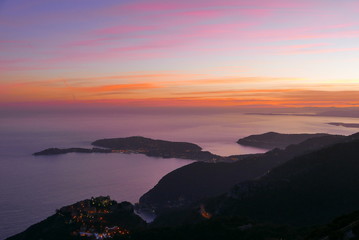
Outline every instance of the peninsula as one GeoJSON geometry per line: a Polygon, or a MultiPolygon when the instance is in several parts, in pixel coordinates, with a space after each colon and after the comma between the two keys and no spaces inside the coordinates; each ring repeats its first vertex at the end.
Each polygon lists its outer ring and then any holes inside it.
{"type": "Polygon", "coordinates": [[[239,139],[237,143],[241,145],[262,148],[270,149],[279,148],[283,149],[290,145],[300,143],[311,138],[318,137],[328,136],[328,134],[321,133],[311,134],[284,134],[273,132],[267,132],[267,133],[256,135],[251,135],[247,137],[239,139]]]}
{"type": "Polygon", "coordinates": [[[175,142],[160,140],[156,140],[139,136],[134,136],[132,137],[120,138],[102,139],[92,142],[92,145],[96,147],[90,149],[82,148],[64,148],[66,149],[52,148],[46,149],[42,151],[34,153],[35,156],[44,155],[53,155],[71,153],[73,152],[78,153],[128,153],[143,154],[150,157],[173,158],[188,159],[208,162],[227,161],[228,159],[211,153],[207,151],[202,151],[202,148],[195,144],[186,142],[175,142]],[[102,148],[95,148],[100,147],[102,148]]]}
{"type": "Polygon", "coordinates": [[[85,148],[68,148],[64,149],[56,148],[49,148],[42,151],[34,153],[33,155],[37,156],[38,155],[54,155],[70,153],[74,152],[79,153],[109,153],[113,152],[109,149],[93,148],[89,149],[85,148]]]}

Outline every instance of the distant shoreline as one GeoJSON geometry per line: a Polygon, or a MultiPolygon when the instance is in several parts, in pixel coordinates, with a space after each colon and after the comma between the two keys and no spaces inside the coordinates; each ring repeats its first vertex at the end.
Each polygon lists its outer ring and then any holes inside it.
{"type": "Polygon", "coordinates": [[[359,124],[355,123],[350,123],[334,122],[329,122],[331,123],[327,123],[327,124],[335,126],[340,126],[348,128],[359,128],[359,124]]]}
{"type": "Polygon", "coordinates": [[[321,115],[313,114],[307,114],[291,113],[245,113],[245,115],[257,115],[274,116],[319,116],[321,115]]]}
{"type": "Polygon", "coordinates": [[[251,115],[278,116],[298,116],[317,117],[338,117],[355,118],[359,118],[359,112],[355,111],[354,112],[344,111],[325,111],[327,112],[313,113],[263,113],[253,112],[243,113],[246,115],[251,115]]]}

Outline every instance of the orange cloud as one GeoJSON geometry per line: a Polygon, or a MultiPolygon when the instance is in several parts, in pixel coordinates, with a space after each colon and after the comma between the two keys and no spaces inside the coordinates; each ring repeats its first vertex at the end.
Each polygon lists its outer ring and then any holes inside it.
{"type": "Polygon", "coordinates": [[[101,86],[81,87],[70,87],[73,91],[77,92],[90,93],[100,93],[116,91],[131,91],[144,90],[158,88],[160,87],[155,84],[149,83],[138,83],[136,84],[123,84],[109,85],[101,86]]]}
{"type": "MultiPolygon", "coordinates": [[[[298,78],[258,77],[225,76],[219,77],[208,74],[194,73],[161,72],[131,72],[121,75],[100,76],[92,77],[66,78],[59,78],[39,80],[34,81],[31,78],[27,79],[27,83],[18,83],[18,86],[28,86],[32,85],[42,87],[46,86],[49,87],[55,87],[57,88],[67,86],[73,88],[77,88],[85,90],[89,87],[88,89],[90,92],[92,87],[100,87],[106,82],[110,85],[119,85],[124,86],[124,84],[131,86],[131,84],[137,84],[136,86],[142,86],[138,84],[145,84],[151,83],[156,84],[157,87],[168,87],[185,86],[190,89],[195,85],[201,86],[210,85],[231,85],[230,88],[233,88],[233,84],[265,82],[266,83],[282,81],[294,81],[299,80],[298,78]]],[[[13,84],[9,83],[7,84],[11,85],[13,84]]]]}
{"type": "Polygon", "coordinates": [[[117,104],[165,106],[280,106],[284,107],[293,106],[354,106],[359,105],[359,91],[345,90],[350,88],[338,88],[343,85],[333,84],[330,89],[317,84],[309,85],[305,82],[296,88],[281,88],[281,81],[298,80],[293,78],[249,77],[242,77],[204,78],[199,74],[185,74],[165,72],[151,73],[134,73],[115,76],[69,79],[55,79],[12,84],[12,83],[0,84],[0,101],[5,102],[45,101],[106,101],[117,104]],[[124,82],[126,78],[131,83],[115,83],[119,81],[124,82]],[[107,84],[103,85],[104,78],[107,84]]]}
{"type": "Polygon", "coordinates": [[[157,85],[150,83],[128,84],[121,84],[98,86],[79,87],[73,86],[69,86],[65,84],[60,86],[56,84],[55,85],[49,84],[45,84],[24,83],[20,84],[2,84],[0,93],[1,93],[0,99],[2,99],[5,101],[24,101],[35,100],[39,101],[56,100],[81,99],[91,99],[94,95],[122,93],[123,94],[152,89],[159,88],[157,85]]]}
{"type": "Polygon", "coordinates": [[[106,101],[109,103],[122,105],[121,104],[136,106],[179,106],[183,107],[200,106],[237,106],[260,107],[328,107],[332,106],[339,107],[348,107],[359,106],[359,91],[317,91],[307,90],[285,89],[270,89],[266,90],[234,91],[237,93],[228,96],[219,94],[233,93],[233,91],[216,92],[220,95],[215,96],[201,93],[195,94],[195,96],[167,97],[160,98],[156,97],[129,99],[110,99],[106,101]]]}
{"type": "MultiPolygon", "coordinates": [[[[281,78],[261,77],[237,77],[231,76],[233,77],[210,78],[204,79],[191,80],[183,81],[180,83],[185,84],[213,84],[225,84],[242,83],[246,83],[265,82],[282,81],[299,80],[295,78],[281,78]]],[[[177,84],[175,83],[171,82],[173,83],[171,84],[177,84]]]]}
{"type": "Polygon", "coordinates": [[[188,79],[196,79],[200,77],[206,77],[204,76],[210,77],[206,74],[190,74],[173,72],[167,71],[162,72],[130,72],[119,75],[102,76],[90,77],[66,78],[58,78],[39,80],[28,79],[27,85],[28,84],[46,85],[51,84],[62,84],[66,82],[72,85],[86,84],[87,85],[100,85],[104,83],[101,81],[111,81],[111,80],[115,81],[117,80],[122,82],[127,80],[132,83],[137,81],[141,83],[145,82],[168,83],[172,81],[180,81],[188,79]]]}

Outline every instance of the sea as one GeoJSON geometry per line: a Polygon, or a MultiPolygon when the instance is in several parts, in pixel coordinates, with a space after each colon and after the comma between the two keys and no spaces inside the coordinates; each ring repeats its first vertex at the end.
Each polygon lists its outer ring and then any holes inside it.
{"type": "Polygon", "coordinates": [[[240,138],[250,135],[273,131],[284,133],[326,133],[348,135],[359,131],[359,129],[328,125],[329,122],[359,123],[359,118],[300,116],[250,115],[235,111],[226,112],[180,111],[134,112],[122,111],[50,112],[27,112],[10,113],[2,112],[0,116],[0,239],[4,239],[21,231],[55,213],[56,209],[93,196],[109,196],[118,202],[125,201],[136,203],[142,195],[152,188],[167,173],[193,162],[192,160],[155,158],[137,154],[125,154],[117,153],[105,154],[95,153],[89,154],[73,153],[49,156],[33,156],[32,153],[52,147],[91,147],[91,142],[98,139],[119,137],[140,136],[163,140],[192,142],[213,153],[225,156],[236,154],[258,153],[268,151],[264,149],[240,146],[235,142],[240,138]]]}

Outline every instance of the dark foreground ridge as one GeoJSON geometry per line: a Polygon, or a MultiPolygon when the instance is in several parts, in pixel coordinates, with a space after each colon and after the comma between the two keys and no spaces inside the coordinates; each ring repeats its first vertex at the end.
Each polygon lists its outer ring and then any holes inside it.
{"type": "Polygon", "coordinates": [[[214,208],[216,213],[220,215],[232,215],[240,214],[261,221],[298,225],[306,225],[323,224],[340,215],[352,212],[359,209],[358,205],[359,199],[359,180],[358,176],[359,168],[359,140],[355,140],[350,142],[341,143],[301,156],[296,157],[272,170],[269,173],[258,180],[254,180],[241,183],[232,188],[229,194],[224,197],[216,203],[214,208]]]}
{"type": "Polygon", "coordinates": [[[71,153],[73,152],[78,153],[131,153],[144,154],[151,157],[174,158],[188,159],[209,162],[226,161],[226,158],[213,154],[207,151],[202,151],[201,147],[193,143],[181,142],[175,142],[160,140],[156,140],[138,136],[122,138],[103,139],[97,140],[92,143],[92,145],[103,148],[94,148],[90,149],[82,148],[68,148],[64,149],[54,148],[50,148],[33,154],[36,156],[43,155],[53,155],[71,153]]]}
{"type": "MultiPolygon", "coordinates": [[[[321,137],[315,137],[307,140],[299,144],[288,146],[285,150],[277,149],[271,150],[264,154],[247,155],[239,161],[228,163],[217,163],[215,164],[196,162],[177,169],[169,173],[162,178],[156,186],[143,195],[140,199],[140,204],[160,211],[164,208],[173,208],[186,206],[205,198],[217,196],[226,192],[235,184],[245,181],[254,179],[262,176],[275,167],[288,161],[297,156],[312,152],[334,144],[355,139],[355,135],[347,137],[339,135],[328,135],[321,137]]],[[[233,156],[238,158],[241,156],[233,156]]]]}
{"type": "Polygon", "coordinates": [[[267,132],[267,133],[256,135],[251,135],[247,137],[238,140],[237,143],[241,145],[248,146],[263,148],[271,149],[276,148],[284,148],[292,144],[297,144],[311,138],[317,137],[328,136],[328,134],[321,133],[313,134],[284,134],[273,132],[267,132]]]}
{"type": "Polygon", "coordinates": [[[173,226],[194,223],[193,208],[203,207],[206,211],[206,215],[214,217],[223,217],[244,216],[258,222],[265,222],[277,224],[288,224],[294,226],[313,226],[319,224],[325,224],[335,217],[358,210],[359,194],[359,180],[357,172],[359,171],[359,140],[339,143],[310,153],[295,157],[270,171],[265,175],[257,179],[242,182],[236,185],[229,191],[219,196],[198,201],[184,207],[179,207],[162,211],[153,224],[157,226],[173,226]]]}

